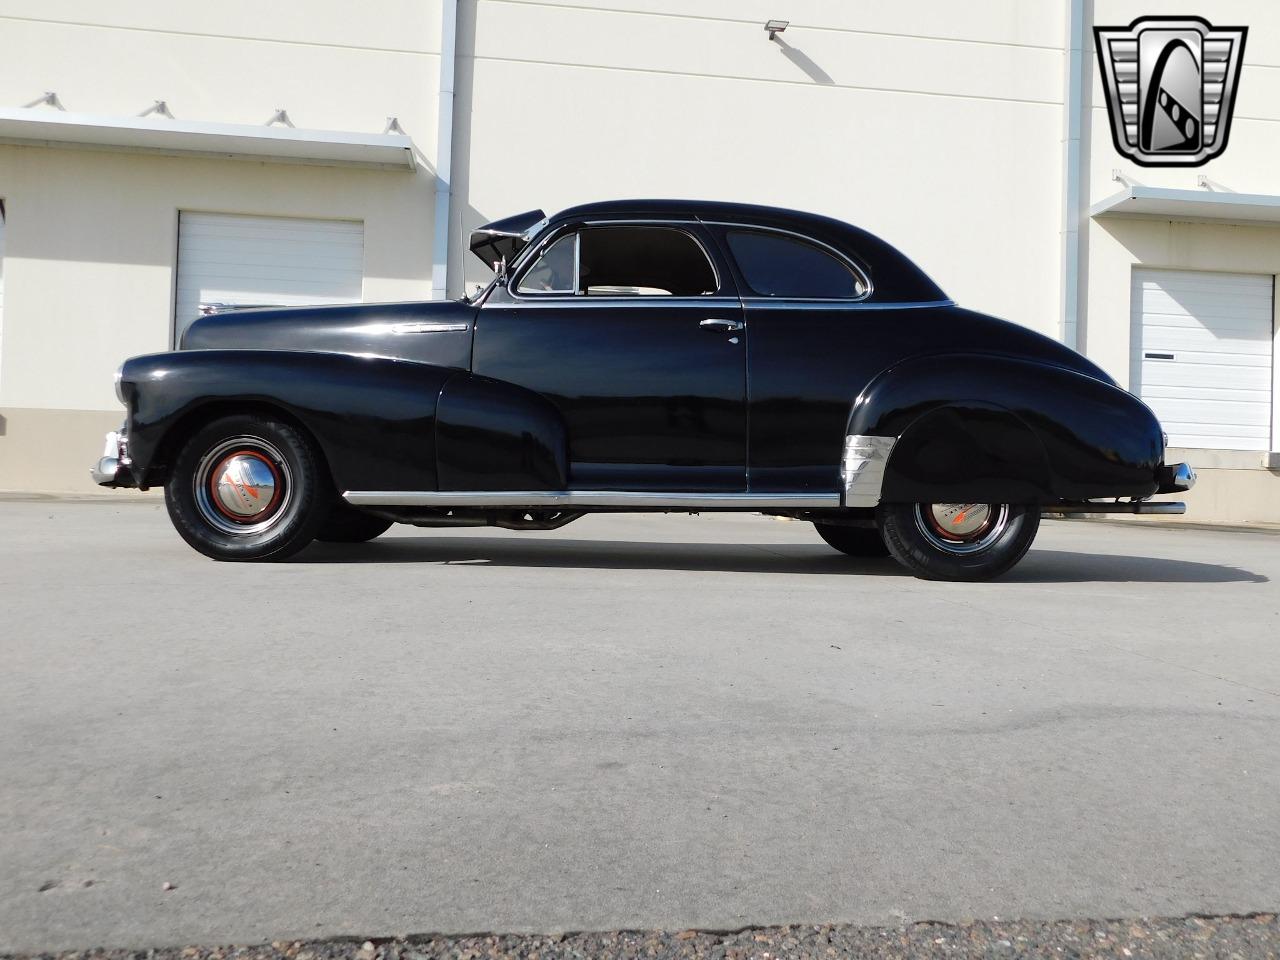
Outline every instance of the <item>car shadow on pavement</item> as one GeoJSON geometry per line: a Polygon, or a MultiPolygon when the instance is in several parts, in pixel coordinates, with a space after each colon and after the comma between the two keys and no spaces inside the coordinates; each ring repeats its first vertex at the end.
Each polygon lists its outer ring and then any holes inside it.
{"type": "Polygon", "coordinates": [[[1001,582],[1014,583],[1129,582],[1166,583],[1269,583],[1270,577],[1241,568],[1205,562],[1153,557],[1087,553],[1053,550],[1037,550],[1033,548],[1013,570],[1001,578],[1001,582]]]}
{"type": "MultiPolygon", "coordinates": [[[[313,544],[293,560],[302,563],[360,563],[367,564],[432,563],[528,567],[841,575],[910,576],[892,559],[862,559],[843,556],[822,545],[621,541],[550,538],[542,540],[487,537],[399,537],[361,544],[313,544]]],[[[1270,578],[1241,568],[1198,561],[1033,549],[1001,582],[1012,583],[1134,582],[1171,583],[1267,583],[1270,578]]]]}
{"type": "Polygon", "coordinates": [[[865,559],[847,557],[823,545],[622,541],[549,538],[543,540],[488,537],[406,537],[400,536],[357,545],[314,543],[293,559],[298,563],[440,563],[511,567],[590,568],[628,570],[713,571],[735,573],[850,574],[910,576],[889,558],[865,559]]]}

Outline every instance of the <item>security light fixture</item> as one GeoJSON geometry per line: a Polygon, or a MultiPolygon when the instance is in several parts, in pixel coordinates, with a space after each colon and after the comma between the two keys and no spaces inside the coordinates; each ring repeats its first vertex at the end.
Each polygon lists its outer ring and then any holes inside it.
{"type": "Polygon", "coordinates": [[[778,34],[784,32],[789,25],[789,21],[771,19],[765,23],[764,28],[769,34],[768,40],[775,40],[778,34]]]}

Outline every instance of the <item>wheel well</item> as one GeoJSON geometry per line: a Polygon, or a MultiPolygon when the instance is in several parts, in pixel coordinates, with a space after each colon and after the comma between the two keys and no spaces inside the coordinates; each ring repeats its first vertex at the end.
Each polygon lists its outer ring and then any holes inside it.
{"type": "Polygon", "coordinates": [[[1031,427],[1009,409],[981,402],[970,401],[936,406],[917,418],[901,434],[886,465],[882,501],[935,502],[996,497],[1006,502],[1039,502],[1052,496],[1048,462],[1042,442],[1031,427]]]}
{"type": "Polygon", "coordinates": [[[312,431],[295,415],[283,407],[266,401],[214,400],[200,405],[186,412],[168,428],[159,444],[147,478],[148,485],[162,486],[167,482],[169,468],[183,443],[196,432],[208,424],[223,417],[239,415],[254,415],[267,417],[290,425],[310,441],[324,471],[332,480],[332,472],[323,448],[312,431]]]}

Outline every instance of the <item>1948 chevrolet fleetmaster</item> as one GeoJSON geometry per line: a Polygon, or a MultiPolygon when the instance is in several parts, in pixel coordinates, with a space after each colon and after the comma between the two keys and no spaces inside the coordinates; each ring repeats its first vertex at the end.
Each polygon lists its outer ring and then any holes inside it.
{"type": "Polygon", "coordinates": [[[1190,488],[1195,476],[1187,465],[1164,463],[1165,441],[1154,413],[1087,359],[1030,329],[960,308],[902,253],[865,231],[825,217],[773,208],[711,202],[625,201],[576,206],[549,219],[537,210],[473,232],[470,248],[496,270],[488,288],[463,301],[236,310],[202,317],[185,330],[177,351],[131,358],[117,374],[117,392],[128,416],[92,473],[102,486],[163,486],[171,521],[191,546],[216,560],[272,560],[287,557],[314,540],[356,542],[375,538],[394,522],[428,526],[490,525],[523,530],[552,530],[592,511],[753,511],[811,521],[827,544],[852,556],[891,555],[922,578],[977,581],[1004,573],[1027,552],[1043,513],[1182,513],[1185,505],[1148,498],[1190,488]]]}

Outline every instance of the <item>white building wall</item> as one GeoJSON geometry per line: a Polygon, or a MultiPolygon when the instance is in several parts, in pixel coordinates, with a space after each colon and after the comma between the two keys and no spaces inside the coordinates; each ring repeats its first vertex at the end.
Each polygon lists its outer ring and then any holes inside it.
{"type": "MultiPolygon", "coordinates": [[[[552,211],[575,203],[624,195],[732,199],[813,210],[858,224],[899,245],[960,302],[1054,334],[1058,318],[1064,4],[1003,1],[960,5],[941,0],[896,5],[747,0],[690,5],[661,0],[613,0],[590,11],[569,3],[515,0],[465,0],[459,31],[459,109],[457,189],[463,198],[463,227],[534,206],[552,211]],[[780,43],[769,41],[761,25],[770,17],[792,20],[780,43]]],[[[453,248],[470,284],[484,280],[484,268],[461,257],[463,231],[457,231],[453,248]]]]}
{"type": "Polygon", "coordinates": [[[157,100],[165,100],[175,115],[186,119],[238,123],[265,123],[277,107],[286,108],[297,127],[380,132],[388,115],[395,115],[430,157],[434,138],[434,93],[438,68],[440,0],[379,0],[374,9],[335,0],[220,0],[216,3],[131,0],[127,3],[102,3],[91,0],[0,0],[0,28],[3,32],[4,56],[0,63],[0,103],[17,107],[52,89],[68,111],[126,116],[137,114],[157,100]]]}

